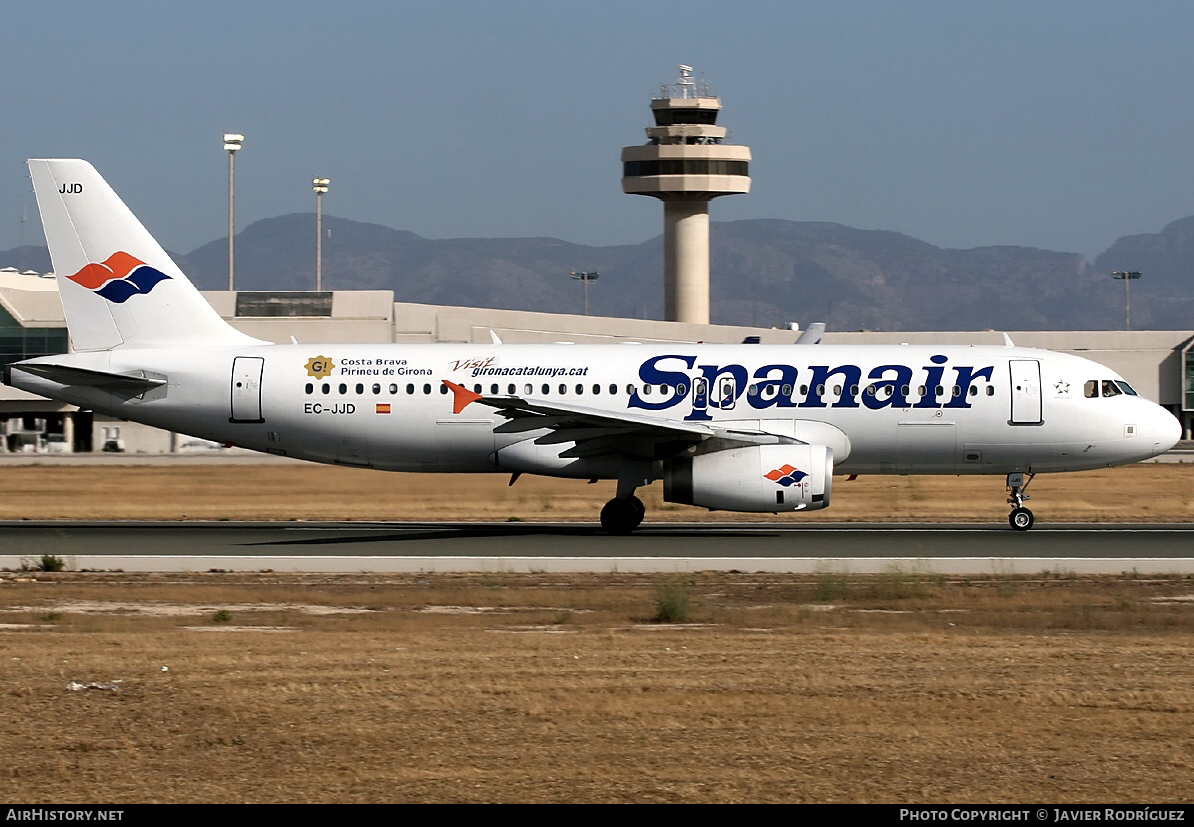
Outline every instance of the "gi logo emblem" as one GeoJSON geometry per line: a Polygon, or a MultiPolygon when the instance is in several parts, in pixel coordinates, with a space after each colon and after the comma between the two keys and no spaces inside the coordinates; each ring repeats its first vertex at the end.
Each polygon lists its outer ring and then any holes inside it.
{"type": "Polygon", "coordinates": [[[799,482],[808,476],[808,474],[797,469],[789,464],[786,464],[780,468],[773,470],[764,475],[768,479],[779,484],[784,487],[788,487],[799,482]]]}
{"type": "Polygon", "coordinates": [[[318,379],[323,379],[330,375],[336,368],[334,361],[328,357],[320,356],[309,358],[306,364],[306,369],[309,376],[318,379]]]}

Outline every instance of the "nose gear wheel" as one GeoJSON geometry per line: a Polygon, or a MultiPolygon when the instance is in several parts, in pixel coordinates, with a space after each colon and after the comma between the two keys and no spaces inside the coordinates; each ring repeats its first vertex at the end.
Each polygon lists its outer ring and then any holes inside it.
{"type": "Polygon", "coordinates": [[[1032,528],[1035,522],[1035,518],[1032,511],[1022,505],[1030,498],[1025,492],[1028,486],[1034,478],[1036,474],[1030,473],[1013,473],[1007,475],[1007,487],[1009,491],[1009,496],[1007,502],[1013,506],[1008,519],[1011,527],[1018,531],[1026,531],[1032,528]]]}

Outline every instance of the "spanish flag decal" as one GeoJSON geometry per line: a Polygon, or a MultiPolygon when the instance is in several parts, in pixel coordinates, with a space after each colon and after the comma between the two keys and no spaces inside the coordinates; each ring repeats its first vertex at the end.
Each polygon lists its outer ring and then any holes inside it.
{"type": "Polygon", "coordinates": [[[375,413],[380,414],[391,414],[391,404],[387,403],[377,403],[375,409],[375,413]]]}

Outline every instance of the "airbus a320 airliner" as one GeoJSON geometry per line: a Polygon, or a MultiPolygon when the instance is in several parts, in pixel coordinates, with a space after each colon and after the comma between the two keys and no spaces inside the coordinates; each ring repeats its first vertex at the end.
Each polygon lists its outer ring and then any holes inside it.
{"type": "Polygon", "coordinates": [[[665,501],[719,510],[772,513],[827,508],[834,474],[1006,474],[1011,527],[1027,531],[1035,522],[1024,490],[1036,473],[1094,469],[1144,460],[1169,450],[1181,436],[1178,421],[1106,367],[1080,357],[1012,346],[656,345],[274,344],[248,337],[224,322],[92,166],[82,160],[30,160],[30,169],[74,351],[15,363],[5,369],[6,384],[94,411],[196,437],[307,460],[398,471],[496,472],[617,481],[616,496],[602,508],[601,523],[609,534],[631,533],[644,519],[636,489],[662,478],[665,501]]]}

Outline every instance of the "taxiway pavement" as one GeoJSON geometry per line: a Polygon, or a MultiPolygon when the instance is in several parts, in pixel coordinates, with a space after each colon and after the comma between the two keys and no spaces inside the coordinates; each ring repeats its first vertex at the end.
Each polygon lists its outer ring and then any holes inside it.
{"type": "Polygon", "coordinates": [[[1014,532],[1005,524],[888,524],[646,523],[631,536],[607,536],[593,523],[509,523],[122,522],[0,521],[0,568],[13,569],[32,564],[46,553],[64,558],[72,569],[155,571],[257,570],[324,572],[514,571],[637,572],[720,570],[795,572],[826,570],[877,572],[896,566],[912,566],[945,574],[1059,571],[1081,573],[1194,573],[1194,524],[1040,524],[1030,532],[1014,532]]]}

